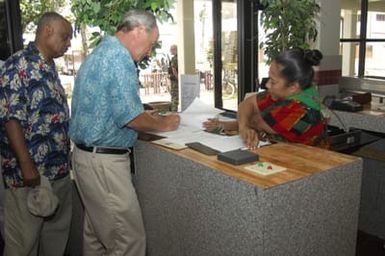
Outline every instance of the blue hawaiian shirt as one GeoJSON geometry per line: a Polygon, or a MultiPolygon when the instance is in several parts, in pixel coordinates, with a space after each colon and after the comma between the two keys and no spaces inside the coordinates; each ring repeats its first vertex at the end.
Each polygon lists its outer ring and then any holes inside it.
{"type": "Polygon", "coordinates": [[[72,141],[77,144],[84,144],[88,146],[98,146],[124,148],[133,146],[137,138],[137,132],[125,126],[144,111],[139,95],[139,83],[136,66],[131,56],[128,51],[115,36],[109,36],[104,39],[93,51],[82,64],[77,74],[72,98],[70,128],[69,131],[72,141]]]}
{"type": "Polygon", "coordinates": [[[4,124],[11,119],[18,120],[21,124],[29,152],[39,172],[51,180],[59,179],[65,176],[69,173],[69,151],[70,141],[68,135],[69,110],[65,93],[61,83],[54,63],[48,63],[39,52],[34,43],[30,43],[27,47],[10,57],[0,69],[0,153],[2,157],[2,168],[4,181],[8,187],[20,187],[24,186],[19,165],[15,156],[9,145],[5,132],[4,124]]]}

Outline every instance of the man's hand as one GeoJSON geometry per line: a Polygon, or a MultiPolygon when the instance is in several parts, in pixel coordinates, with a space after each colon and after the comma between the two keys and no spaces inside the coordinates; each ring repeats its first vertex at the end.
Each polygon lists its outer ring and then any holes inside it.
{"type": "Polygon", "coordinates": [[[20,166],[24,185],[27,186],[32,187],[40,185],[40,175],[36,167],[28,150],[25,140],[24,136],[24,132],[19,121],[14,119],[12,119],[5,123],[5,128],[7,137],[11,148],[15,154],[20,166]]]}
{"type": "Polygon", "coordinates": [[[176,113],[171,113],[166,115],[162,115],[157,111],[146,111],[138,116],[127,124],[128,127],[137,131],[147,132],[148,131],[164,132],[176,130],[179,126],[180,122],[180,116],[176,113]]]}
{"type": "Polygon", "coordinates": [[[145,112],[155,117],[159,115],[159,110],[146,110],[145,112]]]}
{"type": "Polygon", "coordinates": [[[164,132],[176,130],[179,127],[180,123],[180,116],[177,114],[169,114],[171,115],[164,116],[162,117],[162,121],[165,122],[164,132]]]}
{"type": "Polygon", "coordinates": [[[39,186],[40,184],[40,175],[37,169],[33,163],[31,162],[29,163],[21,164],[21,169],[23,180],[24,186],[31,187],[39,186]]]}

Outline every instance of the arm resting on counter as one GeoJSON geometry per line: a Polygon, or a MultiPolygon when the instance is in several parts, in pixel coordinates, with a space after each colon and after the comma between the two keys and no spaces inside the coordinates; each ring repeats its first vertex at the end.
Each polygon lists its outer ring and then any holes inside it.
{"type": "Polygon", "coordinates": [[[259,139],[258,138],[257,131],[263,131],[270,134],[277,134],[265,121],[262,117],[261,113],[258,107],[256,97],[248,97],[243,101],[239,104],[238,117],[239,132],[241,137],[246,145],[250,148],[254,148],[254,146],[258,144],[259,139]]]}
{"type": "Polygon", "coordinates": [[[127,127],[136,130],[136,131],[147,132],[151,131],[164,132],[176,130],[179,126],[180,122],[180,116],[177,114],[173,114],[165,116],[161,116],[156,112],[148,112],[146,111],[139,115],[134,119],[127,124],[127,127]]]}

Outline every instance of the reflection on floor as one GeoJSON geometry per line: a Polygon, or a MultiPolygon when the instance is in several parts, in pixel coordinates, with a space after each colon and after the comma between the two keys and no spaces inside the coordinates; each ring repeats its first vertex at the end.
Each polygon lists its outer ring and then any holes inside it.
{"type": "MultiPolygon", "coordinates": [[[[385,241],[374,236],[373,236],[361,231],[358,231],[357,238],[356,256],[385,256],[385,251],[384,244],[385,246],[385,241]]],[[[4,246],[3,241],[0,236],[0,255],[2,255],[3,247],[4,246]]],[[[70,255],[65,255],[68,256],[72,256],[70,255]]]]}
{"type": "Polygon", "coordinates": [[[361,231],[358,231],[357,239],[356,256],[385,256],[385,251],[384,244],[385,246],[385,241],[379,238],[361,231]]]}

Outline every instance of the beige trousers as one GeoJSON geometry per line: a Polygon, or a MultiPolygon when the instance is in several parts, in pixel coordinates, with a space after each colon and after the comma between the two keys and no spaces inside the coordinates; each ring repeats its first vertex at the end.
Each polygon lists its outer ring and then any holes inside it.
{"type": "Polygon", "coordinates": [[[11,256],[19,255],[28,256],[36,255],[45,256],[61,256],[64,254],[69,235],[72,212],[72,184],[70,179],[70,175],[65,176],[67,177],[51,182],[53,191],[59,199],[59,206],[54,215],[46,218],[37,217],[29,213],[27,206],[27,195],[30,188],[10,188],[5,190],[5,210],[4,214],[5,220],[5,243],[4,256],[11,256]]]}
{"type": "Polygon", "coordinates": [[[73,173],[82,200],[85,208],[84,228],[83,253],[84,256],[112,255],[121,256],[140,256],[145,255],[146,246],[145,239],[145,234],[141,212],[136,193],[131,181],[130,164],[129,154],[118,155],[116,154],[101,154],[84,151],[75,147],[73,154],[73,173]]]}

